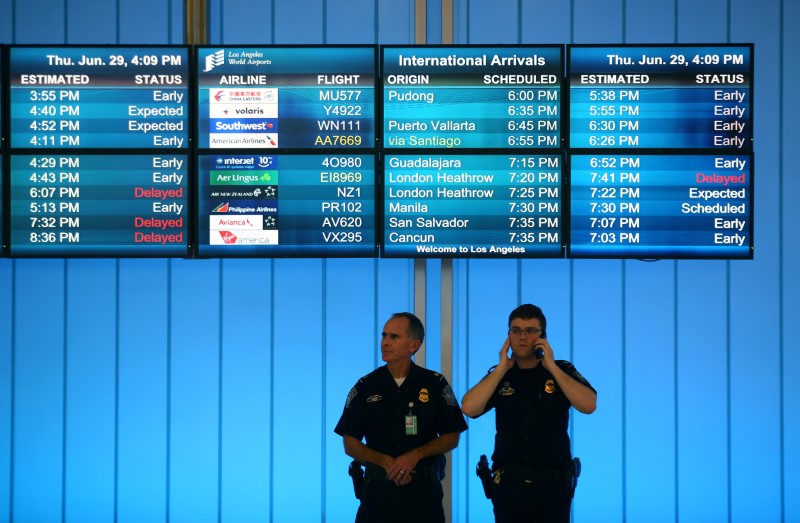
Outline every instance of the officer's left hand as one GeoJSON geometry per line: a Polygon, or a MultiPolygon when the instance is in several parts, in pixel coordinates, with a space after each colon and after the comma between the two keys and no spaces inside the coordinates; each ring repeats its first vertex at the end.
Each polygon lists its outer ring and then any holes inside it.
{"type": "Polygon", "coordinates": [[[412,474],[419,460],[415,453],[412,450],[411,452],[398,456],[387,471],[390,480],[392,480],[396,485],[400,486],[408,484],[412,481],[412,474]]]}
{"type": "Polygon", "coordinates": [[[543,338],[539,338],[539,339],[535,341],[533,345],[533,349],[541,348],[544,353],[544,356],[542,360],[542,363],[545,368],[549,370],[555,366],[554,353],[547,339],[543,338]]]}

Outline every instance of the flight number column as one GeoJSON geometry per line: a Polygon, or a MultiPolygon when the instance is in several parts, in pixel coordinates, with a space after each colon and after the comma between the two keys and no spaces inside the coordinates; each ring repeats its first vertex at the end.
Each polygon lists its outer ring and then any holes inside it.
{"type": "Polygon", "coordinates": [[[357,148],[372,147],[368,137],[374,136],[374,122],[370,115],[374,114],[374,80],[372,76],[365,78],[358,74],[339,74],[337,75],[317,75],[319,107],[324,114],[318,114],[315,123],[317,133],[314,139],[314,147],[352,147],[357,148]]]}
{"type": "Polygon", "coordinates": [[[342,254],[361,256],[373,256],[376,248],[375,229],[374,157],[370,155],[289,155],[280,157],[281,174],[279,219],[282,243],[295,245],[298,252],[342,254]]]}

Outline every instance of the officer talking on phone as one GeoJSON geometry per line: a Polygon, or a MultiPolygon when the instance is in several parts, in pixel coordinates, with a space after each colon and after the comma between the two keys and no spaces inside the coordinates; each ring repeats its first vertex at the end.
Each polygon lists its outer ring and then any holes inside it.
{"type": "Polygon", "coordinates": [[[527,523],[536,522],[569,523],[571,502],[580,472],[580,461],[572,457],[568,432],[569,408],[574,406],[579,412],[590,414],[595,411],[597,393],[587,380],[567,360],[556,360],[546,335],[546,319],[541,309],[533,304],[524,304],[513,310],[509,316],[508,335],[499,351],[499,362],[484,378],[465,394],[462,400],[462,412],[471,418],[476,418],[494,408],[496,412],[496,432],[492,466],[478,464],[478,470],[487,496],[492,500],[496,523],[527,523]]]}

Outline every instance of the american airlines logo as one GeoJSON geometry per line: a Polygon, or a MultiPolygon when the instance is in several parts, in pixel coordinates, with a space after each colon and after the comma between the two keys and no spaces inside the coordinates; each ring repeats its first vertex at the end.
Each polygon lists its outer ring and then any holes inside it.
{"type": "Polygon", "coordinates": [[[202,72],[210,72],[216,67],[220,66],[224,64],[224,50],[220,50],[208,55],[205,59],[205,68],[202,72]]]}

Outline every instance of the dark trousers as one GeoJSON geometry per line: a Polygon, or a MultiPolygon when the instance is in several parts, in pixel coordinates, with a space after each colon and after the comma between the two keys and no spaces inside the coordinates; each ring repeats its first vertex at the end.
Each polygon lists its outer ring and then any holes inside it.
{"type": "Polygon", "coordinates": [[[519,480],[512,480],[504,478],[499,485],[493,485],[492,492],[492,500],[496,523],[569,523],[572,495],[571,489],[560,482],[550,483],[529,483],[519,480]]]}
{"type": "Polygon", "coordinates": [[[440,482],[415,482],[406,486],[398,487],[387,481],[373,481],[367,480],[362,500],[356,518],[356,523],[444,523],[445,519],[442,503],[443,493],[440,482]]]}

